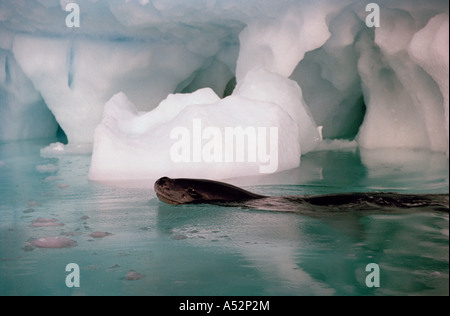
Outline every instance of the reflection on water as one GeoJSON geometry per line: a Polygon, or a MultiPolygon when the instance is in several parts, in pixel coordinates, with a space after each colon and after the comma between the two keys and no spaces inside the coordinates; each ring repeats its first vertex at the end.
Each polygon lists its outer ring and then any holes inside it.
{"type": "MultiPolygon", "coordinates": [[[[449,233],[448,213],[414,211],[404,214],[375,213],[363,214],[352,212],[323,216],[304,216],[296,214],[202,205],[175,206],[163,204],[155,198],[152,181],[136,183],[94,183],[86,180],[91,156],[86,155],[46,158],[39,157],[39,149],[47,145],[49,140],[0,144],[0,295],[405,295],[448,295],[449,233]],[[77,241],[77,247],[59,249],[31,248],[24,247],[28,240],[46,236],[62,236],[77,241]],[[66,265],[73,262],[80,266],[80,288],[69,288],[65,285],[66,265]],[[366,265],[374,262],[380,267],[380,288],[366,287],[366,265]],[[38,218],[54,219],[65,226],[29,227],[38,218]],[[132,270],[144,275],[140,280],[128,280],[124,277],[132,270]],[[89,235],[94,232],[109,232],[97,239],[89,235]]],[[[272,195],[289,195],[381,190],[408,193],[448,193],[448,160],[445,156],[421,151],[371,151],[348,150],[314,152],[302,157],[301,168],[272,175],[234,179],[228,181],[260,193],[272,195]]]]}

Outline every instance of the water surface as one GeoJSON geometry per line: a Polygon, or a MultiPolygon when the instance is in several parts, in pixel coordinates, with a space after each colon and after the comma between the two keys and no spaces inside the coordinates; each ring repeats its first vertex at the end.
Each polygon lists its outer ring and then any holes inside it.
{"type": "MultiPolygon", "coordinates": [[[[444,213],[421,210],[400,214],[386,212],[361,214],[353,212],[311,217],[297,214],[205,205],[172,206],[159,202],[152,188],[153,181],[123,183],[99,183],[87,181],[90,155],[77,155],[54,158],[41,157],[39,150],[52,140],[0,143],[0,295],[449,295],[449,215],[444,213]],[[29,239],[58,235],[76,241],[76,247],[56,249],[26,247],[29,239]],[[65,269],[68,263],[76,263],[80,268],[80,287],[67,287],[65,281],[68,274],[65,269]],[[380,287],[368,287],[365,282],[369,273],[365,269],[369,263],[376,263],[380,270],[380,287]],[[38,218],[55,219],[64,226],[29,227],[38,218]],[[132,269],[143,277],[136,280],[127,280],[126,275],[132,269]],[[111,233],[105,237],[95,238],[89,235],[95,231],[111,233]]],[[[366,151],[355,149],[337,151],[319,151],[303,156],[300,168],[271,175],[233,179],[228,181],[259,193],[271,195],[317,194],[359,191],[391,191],[409,193],[448,193],[448,160],[445,156],[427,151],[389,150],[366,151]]]]}

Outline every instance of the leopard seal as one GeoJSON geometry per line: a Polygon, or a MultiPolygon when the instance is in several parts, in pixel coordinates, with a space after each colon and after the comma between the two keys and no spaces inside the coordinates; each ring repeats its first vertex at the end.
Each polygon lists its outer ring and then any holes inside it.
{"type": "Polygon", "coordinates": [[[170,204],[194,204],[207,203],[211,204],[225,202],[240,202],[255,199],[264,198],[265,196],[256,194],[226,183],[205,179],[200,179],[180,178],[174,179],[166,177],[162,177],[155,182],[154,189],[159,199],[163,202],[170,204]]]}
{"type": "Polygon", "coordinates": [[[437,211],[449,212],[449,194],[405,194],[389,192],[363,192],[317,195],[281,196],[268,196],[257,194],[227,183],[205,179],[175,178],[162,177],[154,183],[154,189],[159,200],[166,203],[175,205],[186,204],[212,204],[226,206],[236,206],[259,209],[279,211],[304,212],[322,210],[336,211],[351,210],[361,210],[377,208],[398,209],[424,208],[437,211]]]}

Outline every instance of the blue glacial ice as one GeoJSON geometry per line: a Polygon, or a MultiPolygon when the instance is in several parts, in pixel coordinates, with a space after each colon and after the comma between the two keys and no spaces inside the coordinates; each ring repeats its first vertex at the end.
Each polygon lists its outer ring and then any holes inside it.
{"type": "Polygon", "coordinates": [[[0,141],[53,136],[59,128],[67,135],[68,145],[54,144],[42,149],[46,155],[93,151],[89,177],[96,180],[154,178],[170,172],[174,175],[220,178],[258,173],[258,164],[237,162],[217,163],[200,162],[188,168],[167,159],[171,146],[170,131],[179,126],[190,127],[194,118],[201,119],[203,124],[223,129],[228,126],[262,126],[278,128],[278,171],[294,168],[300,164],[300,156],[321,145],[322,139],[345,139],[363,148],[391,148],[424,149],[449,154],[449,66],[448,3],[444,1],[378,0],[380,27],[369,27],[365,21],[370,13],[360,0],[341,1],[321,0],[252,1],[222,0],[84,1],[80,3],[80,27],[67,27],[65,6],[71,1],[27,1],[2,2],[0,9],[0,141]]]}

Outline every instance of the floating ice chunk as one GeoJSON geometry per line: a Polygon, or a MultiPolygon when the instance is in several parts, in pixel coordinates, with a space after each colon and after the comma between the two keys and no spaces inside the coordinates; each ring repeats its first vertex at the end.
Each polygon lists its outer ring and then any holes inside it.
{"type": "Polygon", "coordinates": [[[96,231],[88,235],[94,238],[100,238],[105,237],[113,234],[110,234],[112,233],[106,232],[96,231]]]}
{"type": "Polygon", "coordinates": [[[430,276],[433,277],[440,277],[441,275],[442,274],[438,271],[432,271],[434,272],[430,273],[430,276]]]}
{"type": "Polygon", "coordinates": [[[92,143],[82,143],[64,144],[60,142],[56,142],[49,145],[41,149],[40,153],[42,157],[55,157],[67,155],[71,155],[90,154],[92,153],[92,143]]]}
{"type": "Polygon", "coordinates": [[[39,217],[28,226],[33,227],[42,227],[59,226],[63,226],[64,224],[59,222],[55,219],[52,219],[39,217]]]}
{"type": "Polygon", "coordinates": [[[75,236],[83,234],[80,232],[61,232],[60,236],[61,235],[66,236],[75,236]]]}
{"type": "Polygon", "coordinates": [[[56,165],[52,164],[46,164],[44,165],[38,165],[36,166],[36,170],[42,173],[46,173],[58,171],[59,169],[60,168],[56,165]]]}
{"type": "Polygon", "coordinates": [[[137,272],[133,270],[131,270],[126,274],[125,279],[128,280],[138,280],[144,278],[144,275],[137,272]]]}
{"type": "Polygon", "coordinates": [[[42,203],[41,203],[37,201],[29,201],[28,204],[29,207],[35,207],[42,206],[42,203]]]}
{"type": "MultiPolygon", "coordinates": [[[[260,173],[260,166],[269,162],[232,159],[226,161],[226,141],[224,136],[227,128],[260,128],[265,129],[267,139],[263,139],[259,145],[269,151],[270,144],[277,145],[277,171],[293,168],[299,165],[300,149],[298,127],[294,120],[277,104],[254,100],[238,95],[233,95],[221,100],[207,89],[190,94],[173,95],[164,100],[156,110],[139,115],[126,99],[124,94],[115,95],[105,106],[104,120],[96,129],[94,147],[89,174],[91,180],[134,179],[155,179],[163,175],[172,176],[224,178],[260,173]],[[173,132],[182,129],[188,132],[188,158],[178,162],[172,154],[179,139],[171,138],[173,132]],[[207,147],[212,148],[220,148],[221,152],[214,161],[203,159],[207,147]],[[276,144],[269,140],[268,129],[277,128],[276,144]],[[168,110],[164,104],[175,101],[176,110],[168,110]],[[120,104],[128,114],[116,116],[120,104]],[[207,129],[221,135],[207,135],[203,133],[207,129]],[[210,104],[199,104],[205,100],[214,102],[210,104]],[[201,125],[198,132],[196,122],[201,125]],[[197,99],[198,104],[193,103],[197,99]]],[[[236,152],[231,152],[234,157],[238,156],[236,152]]],[[[250,149],[244,146],[244,150],[250,149]]]]}
{"type": "Polygon", "coordinates": [[[63,144],[59,142],[55,143],[53,143],[48,146],[47,145],[47,150],[51,150],[53,152],[63,152],[65,149],[64,144],[63,144]]]}
{"type": "Polygon", "coordinates": [[[40,248],[67,248],[77,246],[77,242],[73,240],[66,238],[58,236],[50,236],[48,237],[43,237],[41,238],[33,239],[28,243],[32,246],[40,248]]]}

